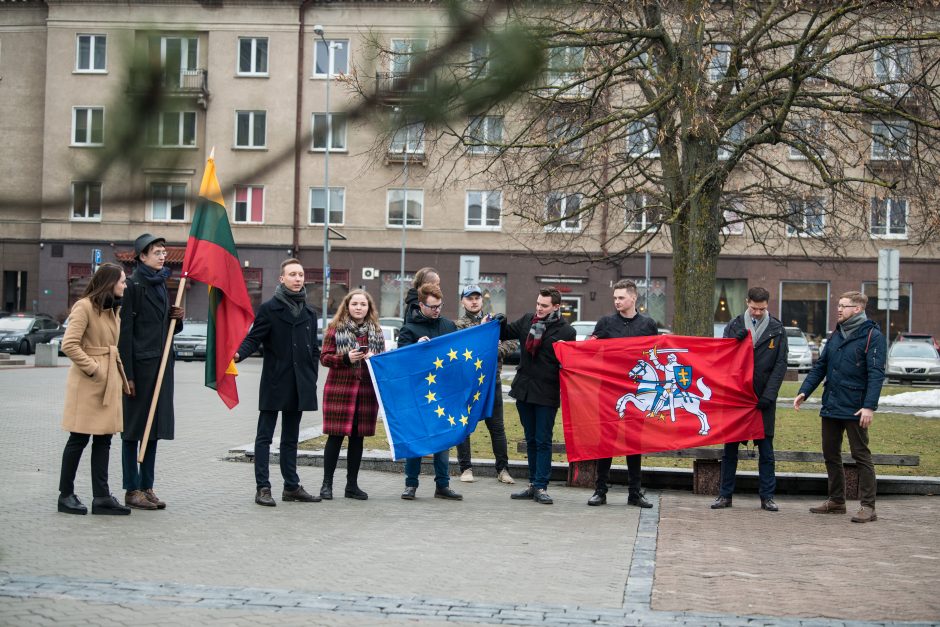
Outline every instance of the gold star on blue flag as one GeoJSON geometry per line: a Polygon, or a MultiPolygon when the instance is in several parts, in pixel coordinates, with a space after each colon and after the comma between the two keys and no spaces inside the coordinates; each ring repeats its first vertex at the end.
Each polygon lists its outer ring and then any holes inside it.
{"type": "Polygon", "coordinates": [[[496,375],[498,360],[499,324],[494,321],[373,356],[367,360],[386,430],[393,459],[403,459],[431,454],[459,444],[474,430],[477,422],[491,415],[495,394],[501,393],[496,375]]]}

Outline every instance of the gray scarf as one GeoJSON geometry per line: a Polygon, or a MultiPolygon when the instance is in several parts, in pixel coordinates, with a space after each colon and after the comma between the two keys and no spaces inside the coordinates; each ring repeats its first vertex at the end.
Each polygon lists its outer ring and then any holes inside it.
{"type": "Polygon", "coordinates": [[[848,339],[854,332],[857,329],[867,320],[867,313],[863,310],[849,318],[849,319],[837,326],[838,327],[844,339],[848,339]]]}
{"type": "Polygon", "coordinates": [[[303,309],[306,304],[306,293],[305,286],[296,292],[290,290],[282,283],[277,286],[275,291],[274,298],[284,304],[289,310],[294,318],[299,318],[303,309]]]}
{"type": "Polygon", "coordinates": [[[364,320],[361,324],[357,324],[352,318],[348,318],[344,324],[340,324],[335,327],[335,341],[337,354],[345,355],[360,346],[359,338],[368,337],[369,352],[376,354],[384,352],[385,342],[381,328],[373,326],[368,320],[364,320]]]}
{"type": "Polygon", "coordinates": [[[767,329],[769,325],[769,321],[770,317],[769,313],[765,313],[760,322],[755,326],[751,317],[747,311],[743,315],[746,330],[751,331],[753,345],[756,346],[760,337],[767,329]]]}

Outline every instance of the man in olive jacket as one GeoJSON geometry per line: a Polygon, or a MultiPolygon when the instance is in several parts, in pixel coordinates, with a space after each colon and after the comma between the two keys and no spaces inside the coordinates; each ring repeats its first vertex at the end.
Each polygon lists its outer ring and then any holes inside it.
{"type": "Polygon", "coordinates": [[[303,265],[294,258],[282,261],[279,282],[274,297],[261,305],[251,329],[235,355],[237,361],[251,355],[263,344],[264,351],[259,400],[259,415],[254,451],[254,465],[256,480],[256,504],[272,507],[277,505],[272,496],[269,475],[270,449],[279,411],[282,415],[280,446],[280,468],[284,483],[282,501],[317,502],[322,498],[307,493],[300,483],[296,465],[299,430],[302,412],[317,410],[317,385],[320,351],[317,341],[317,312],[306,303],[303,265]]]}
{"type": "MultiPolygon", "coordinates": [[[[788,340],[782,323],[768,312],[769,292],[760,286],[748,290],[746,301],[747,311],[731,321],[724,329],[724,338],[735,338],[741,341],[750,338],[754,347],[754,363],[753,388],[758,399],[757,408],[761,410],[764,429],[764,439],[754,440],[758,450],[759,493],[762,510],[773,512],[780,510],[774,500],[776,484],[775,475],[775,462],[773,444],[776,402],[780,387],[787,371],[788,340]]],[[[718,499],[712,504],[711,509],[731,508],[735,484],[739,442],[725,443],[721,466],[721,481],[718,499]]]]}

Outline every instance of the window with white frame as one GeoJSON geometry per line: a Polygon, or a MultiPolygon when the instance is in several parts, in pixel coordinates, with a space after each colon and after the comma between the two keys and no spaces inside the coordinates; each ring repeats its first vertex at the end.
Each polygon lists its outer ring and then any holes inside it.
{"type": "Polygon", "coordinates": [[[268,37],[238,37],[238,61],[237,74],[240,76],[268,76],[268,37]]]}
{"type": "Polygon", "coordinates": [[[336,76],[348,74],[349,70],[349,39],[336,39],[326,40],[316,39],[314,49],[314,77],[323,78],[327,76],[336,76]]]}
{"type": "Polygon", "coordinates": [[[826,125],[820,118],[799,118],[791,121],[790,128],[793,145],[789,145],[789,159],[794,160],[808,160],[807,152],[813,158],[826,158],[825,139],[826,125]]]}
{"type": "Polygon", "coordinates": [[[658,129],[654,118],[650,117],[642,120],[637,120],[630,122],[628,128],[627,147],[627,151],[630,156],[637,157],[641,156],[651,158],[656,158],[660,156],[660,151],[657,142],[658,129]]]}
{"type": "Polygon", "coordinates": [[[420,228],[423,224],[424,193],[423,189],[388,189],[387,194],[387,227],[402,227],[403,215],[406,215],[406,227],[420,228]],[[407,213],[403,210],[407,204],[407,213]]]}
{"type": "MultiPolygon", "coordinates": [[[[341,187],[329,187],[329,223],[335,225],[342,225],[344,222],[345,204],[345,189],[341,187]]],[[[310,187],[310,225],[323,224],[327,201],[327,196],[324,187],[310,187]]]]}
{"type": "Polygon", "coordinates": [[[881,88],[893,95],[898,95],[907,89],[906,82],[912,71],[912,56],[910,47],[901,45],[888,45],[874,50],[874,73],[876,81],[882,84],[881,88]]]}
{"type": "Polygon", "coordinates": [[[503,140],[503,116],[475,116],[470,119],[467,130],[468,144],[468,151],[472,154],[484,154],[498,152],[498,146],[503,140]]]}
{"type": "Polygon", "coordinates": [[[809,74],[803,81],[808,84],[825,84],[831,75],[830,64],[822,61],[829,52],[828,44],[824,42],[811,42],[804,45],[802,56],[797,59],[798,49],[797,45],[794,48],[794,60],[801,70],[809,74]]]}
{"type": "Polygon", "coordinates": [[[196,143],[196,111],[166,111],[160,113],[149,125],[147,129],[147,143],[152,146],[169,147],[194,147],[196,143]]]}
{"type": "Polygon", "coordinates": [[[236,129],[235,146],[238,148],[264,148],[266,145],[266,111],[236,111],[236,129]]]}
{"type": "Polygon", "coordinates": [[[910,160],[909,122],[902,120],[891,122],[873,122],[872,127],[872,138],[871,159],[876,160],[910,160]]]}
{"type": "Polygon", "coordinates": [[[899,198],[880,198],[872,197],[871,202],[870,233],[873,237],[898,238],[907,238],[907,220],[908,200],[899,198]]]}
{"type": "Polygon", "coordinates": [[[186,209],[186,183],[151,183],[151,221],[185,221],[186,209]]]}
{"type": "Polygon", "coordinates": [[[723,197],[720,208],[722,212],[722,234],[727,235],[744,235],[744,222],[739,212],[743,209],[743,204],[738,200],[730,200],[723,197]]]}
{"type": "Polygon", "coordinates": [[[72,145],[79,146],[103,146],[104,107],[73,107],[73,118],[72,145]]]}
{"type": "Polygon", "coordinates": [[[574,232],[579,232],[581,228],[581,212],[580,208],[583,196],[577,193],[569,194],[561,192],[552,192],[548,195],[546,204],[545,231],[574,232]]]}
{"type": "Polygon", "coordinates": [[[624,196],[625,210],[625,230],[631,232],[642,232],[656,228],[661,218],[661,206],[653,199],[642,193],[629,193],[624,196]]]}
{"type": "Polygon", "coordinates": [[[789,212],[786,229],[787,236],[822,236],[825,223],[825,204],[824,199],[817,197],[790,199],[789,204],[789,212]]]}
{"type": "Polygon", "coordinates": [[[732,153],[744,142],[746,133],[745,122],[742,120],[727,129],[720,140],[720,144],[717,155],[719,160],[726,160],[730,159],[732,153]]]}
{"type": "Polygon", "coordinates": [[[548,63],[547,84],[551,87],[564,88],[578,81],[581,77],[585,62],[585,48],[580,46],[558,46],[550,48],[548,55],[548,63]]]}
{"type": "Polygon", "coordinates": [[[471,76],[476,77],[484,77],[489,73],[490,57],[489,44],[485,41],[476,41],[471,43],[469,63],[471,76]]]}
{"type": "Polygon", "coordinates": [[[264,221],[264,187],[259,185],[235,185],[234,193],[235,197],[233,221],[240,224],[262,224],[264,221]]]}
{"type": "Polygon", "coordinates": [[[396,154],[408,153],[415,154],[424,154],[424,137],[425,127],[423,122],[416,123],[407,125],[396,130],[391,140],[389,152],[396,154]]]}
{"type": "Polygon", "coordinates": [[[314,113],[312,117],[312,129],[311,150],[322,152],[327,150],[334,151],[344,151],[348,148],[346,142],[347,128],[347,118],[345,114],[335,113],[328,114],[322,113],[314,113]]]}
{"type": "Polygon", "coordinates": [[[727,74],[730,64],[732,47],[730,43],[717,43],[712,46],[712,54],[709,60],[707,69],[709,81],[715,83],[721,81],[727,74]]]}
{"type": "Polygon", "coordinates": [[[391,46],[390,70],[392,79],[392,89],[398,91],[406,90],[417,91],[425,91],[427,86],[426,79],[418,78],[410,81],[406,79],[415,63],[426,53],[428,46],[428,39],[391,39],[391,46]]]}
{"type": "Polygon", "coordinates": [[[101,219],[101,194],[102,184],[99,182],[73,182],[71,186],[72,206],[71,219],[76,221],[81,220],[93,220],[97,221],[101,219]]]}
{"type": "Polygon", "coordinates": [[[89,73],[102,73],[106,72],[106,60],[107,40],[106,35],[100,34],[78,34],[76,41],[76,72],[89,73]]]}
{"type": "Polygon", "coordinates": [[[197,37],[177,35],[151,37],[151,53],[155,55],[158,49],[163,72],[164,86],[171,89],[191,88],[201,84],[205,73],[198,68],[199,46],[197,37]]]}
{"type": "Polygon", "coordinates": [[[501,217],[502,195],[500,191],[468,191],[466,198],[466,229],[498,230],[501,225],[501,217]]]}
{"type": "Polygon", "coordinates": [[[554,116],[547,122],[547,127],[550,143],[556,149],[558,154],[569,159],[578,159],[582,156],[584,148],[584,136],[578,137],[580,130],[576,124],[560,116],[554,116]]]}

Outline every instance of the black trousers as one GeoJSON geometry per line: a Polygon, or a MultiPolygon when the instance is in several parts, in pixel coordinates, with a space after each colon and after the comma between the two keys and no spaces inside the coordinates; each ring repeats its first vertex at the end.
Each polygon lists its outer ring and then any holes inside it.
{"type": "MultiPolygon", "coordinates": [[[[302,411],[281,411],[282,418],[280,444],[279,450],[280,456],[280,468],[285,490],[290,491],[296,490],[300,485],[296,462],[300,422],[302,411]]],[[[254,466],[257,488],[271,488],[269,473],[270,446],[272,442],[279,411],[261,410],[259,417],[255,445],[254,466]]]]}
{"type": "Polygon", "coordinates": [[[82,454],[89,441],[93,436],[91,455],[91,477],[93,497],[106,497],[110,495],[110,490],[108,484],[108,469],[110,449],[112,434],[98,435],[93,435],[71,432],[63,452],[60,476],[59,490],[62,495],[66,496],[74,493],[74,481],[82,454]]]}
{"type": "MultiPolygon", "coordinates": [[[[353,489],[358,487],[358,475],[363,453],[364,437],[350,435],[348,439],[347,456],[347,480],[346,489],[353,489]]],[[[331,485],[338,461],[344,436],[340,435],[329,435],[324,450],[324,482],[329,481],[331,485]]],[[[359,400],[358,398],[350,433],[355,433],[358,426],[359,400]]]]}
{"type": "MultiPolygon", "coordinates": [[[[641,454],[627,456],[626,457],[628,472],[628,485],[629,495],[638,497],[641,493],[641,454]]],[[[595,491],[606,495],[609,488],[609,479],[612,462],[612,458],[596,459],[596,482],[595,491]]]]}

